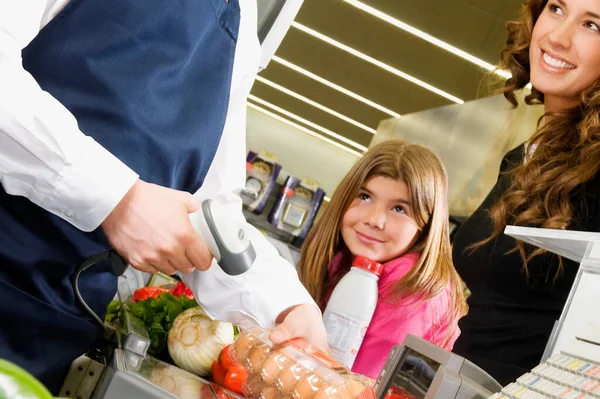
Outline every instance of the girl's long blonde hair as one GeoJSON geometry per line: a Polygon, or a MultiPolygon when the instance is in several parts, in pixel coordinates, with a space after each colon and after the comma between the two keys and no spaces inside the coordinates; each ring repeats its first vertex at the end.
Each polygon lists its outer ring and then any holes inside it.
{"type": "Polygon", "coordinates": [[[447,178],[445,170],[439,157],[429,148],[418,144],[409,144],[400,140],[389,140],[371,147],[353,167],[341,182],[332,197],[329,205],[315,225],[310,231],[302,248],[298,269],[300,279],[317,303],[321,304],[325,293],[328,276],[328,267],[337,252],[346,249],[340,231],[342,218],[366,181],[378,175],[405,182],[409,189],[414,212],[414,219],[420,230],[419,238],[410,252],[421,252],[421,258],[412,270],[394,285],[391,291],[392,299],[396,300],[407,295],[413,295],[424,300],[434,297],[444,291],[450,281],[453,290],[451,307],[448,311],[448,316],[457,317],[466,313],[466,304],[460,279],[452,263],[449,235],[449,222],[447,192],[447,178]]]}
{"type": "MultiPolygon", "coordinates": [[[[578,188],[600,172],[600,82],[596,82],[581,94],[581,102],[579,106],[555,113],[543,123],[538,123],[538,129],[529,141],[529,148],[536,148],[527,158],[527,162],[522,163],[508,172],[511,182],[505,194],[491,209],[490,213],[494,228],[493,234],[486,239],[473,245],[472,249],[481,246],[501,235],[507,224],[557,229],[568,229],[576,222],[572,205],[572,198],[578,188]]],[[[501,68],[510,70],[512,77],[505,82],[504,95],[515,107],[518,103],[514,91],[523,88],[530,80],[529,48],[534,25],[546,6],[549,0],[529,0],[524,3],[519,20],[507,24],[508,36],[506,45],[501,54],[501,68]]],[[[526,274],[528,261],[546,251],[541,249],[526,251],[523,243],[517,240],[517,248],[523,260],[523,267],[526,274]]],[[[527,104],[541,104],[544,100],[544,94],[534,88],[525,99],[527,104]]],[[[555,279],[561,274],[563,265],[561,258],[555,279]]]]}

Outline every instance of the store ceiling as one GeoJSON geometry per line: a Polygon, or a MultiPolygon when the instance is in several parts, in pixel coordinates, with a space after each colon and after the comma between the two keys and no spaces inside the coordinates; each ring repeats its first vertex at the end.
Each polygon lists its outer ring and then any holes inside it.
{"type": "MultiPolygon", "coordinates": [[[[335,140],[354,149],[345,139],[367,148],[379,122],[392,116],[388,113],[407,114],[480,97],[483,92],[481,83],[486,71],[481,67],[360,9],[352,1],[334,0],[306,0],[273,59],[254,84],[249,102],[322,135],[328,136],[318,128],[324,128],[344,138],[335,140]],[[375,103],[389,111],[383,111],[332,88],[291,68],[285,64],[298,67],[375,103]],[[446,97],[435,93],[374,64],[380,62],[395,70],[411,76],[446,93],[446,97]],[[368,62],[314,36],[326,36],[369,57],[368,62]],[[345,121],[331,114],[336,113],[353,119],[356,123],[345,121]],[[290,95],[290,90],[308,100],[303,101],[290,95]],[[327,112],[308,103],[318,104],[331,110],[327,112]],[[306,31],[317,32],[312,35],[306,31]]],[[[362,0],[366,5],[490,64],[496,64],[506,37],[505,23],[518,16],[521,0],[362,0]]]]}

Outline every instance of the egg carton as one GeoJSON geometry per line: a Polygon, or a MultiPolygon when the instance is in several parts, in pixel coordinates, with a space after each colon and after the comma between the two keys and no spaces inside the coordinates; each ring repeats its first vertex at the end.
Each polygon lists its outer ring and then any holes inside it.
{"type": "Polygon", "coordinates": [[[242,331],[229,349],[231,358],[243,365],[248,372],[248,379],[243,389],[246,397],[260,399],[375,399],[375,393],[373,387],[373,381],[368,377],[355,374],[342,364],[302,339],[294,339],[283,344],[275,345],[269,339],[270,331],[261,327],[256,326],[242,331]]]}

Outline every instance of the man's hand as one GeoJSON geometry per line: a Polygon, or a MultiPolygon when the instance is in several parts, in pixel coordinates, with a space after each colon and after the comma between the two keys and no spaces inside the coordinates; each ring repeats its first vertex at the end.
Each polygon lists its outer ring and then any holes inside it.
{"type": "Polygon", "coordinates": [[[305,304],[292,307],[281,313],[277,318],[276,323],[281,323],[271,333],[269,339],[276,344],[284,342],[294,338],[303,338],[316,347],[328,354],[330,353],[325,329],[323,322],[321,313],[314,304],[305,304]]]}
{"type": "Polygon", "coordinates": [[[188,214],[200,209],[191,194],[151,184],[138,180],[101,225],[112,247],[136,269],[152,273],[159,271],[171,275],[178,271],[189,273],[195,269],[206,270],[210,267],[212,256],[202,240],[190,223],[188,214]]]}

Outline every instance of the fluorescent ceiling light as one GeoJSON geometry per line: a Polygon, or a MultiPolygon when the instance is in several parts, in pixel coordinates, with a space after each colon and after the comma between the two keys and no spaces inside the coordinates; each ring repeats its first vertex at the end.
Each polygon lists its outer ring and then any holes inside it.
{"type": "Polygon", "coordinates": [[[363,152],[367,150],[367,147],[359,144],[330,130],[303,118],[284,109],[266,101],[253,95],[249,95],[248,98],[255,102],[272,109],[286,116],[304,124],[329,136],[345,143],[363,152]]]}
{"type": "Polygon", "coordinates": [[[376,134],[376,130],[359,122],[333,110],[303,96],[297,93],[271,81],[266,79],[261,76],[257,76],[255,79],[267,85],[283,92],[310,105],[315,107],[336,117],[346,122],[356,126],[372,134],[376,134]]]}
{"type": "Polygon", "coordinates": [[[393,117],[399,118],[401,115],[387,108],[336,84],[317,75],[290,62],[275,55],[271,59],[297,72],[331,88],[349,96],[393,117]]]}
{"type": "Polygon", "coordinates": [[[344,146],[337,142],[312,131],[304,127],[263,108],[257,105],[247,102],[247,104],[249,107],[254,109],[279,121],[297,129],[304,133],[323,141],[342,150],[347,152],[360,158],[362,154],[345,146],[344,146]]]}
{"type": "Polygon", "coordinates": [[[369,14],[374,16],[399,28],[424,40],[466,60],[498,75],[506,79],[510,78],[511,74],[507,71],[497,69],[495,66],[484,61],[426,33],[407,24],[358,0],[343,0],[347,3],[369,14]]]}
{"type": "Polygon", "coordinates": [[[358,51],[331,38],[294,21],[292,22],[292,26],[312,36],[336,47],[351,54],[398,76],[432,92],[459,104],[464,104],[463,100],[414,77],[376,59],[358,51]]]}

